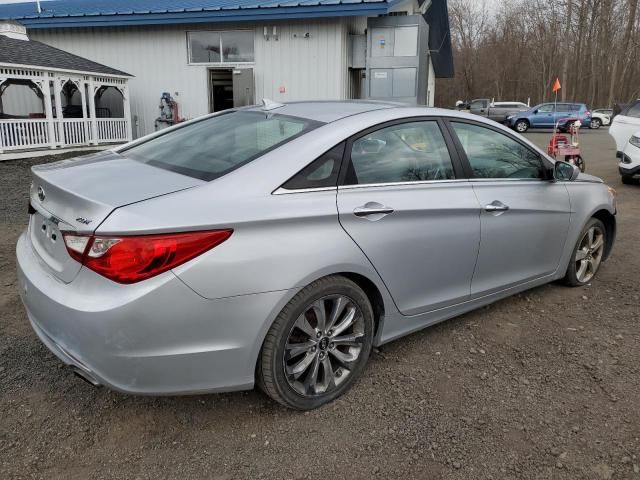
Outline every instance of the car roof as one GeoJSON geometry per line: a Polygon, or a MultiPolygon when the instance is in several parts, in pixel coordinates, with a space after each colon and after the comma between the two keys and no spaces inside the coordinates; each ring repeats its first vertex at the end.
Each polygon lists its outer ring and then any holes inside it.
{"type": "MultiPolygon", "coordinates": [[[[351,116],[377,110],[407,106],[403,104],[398,103],[368,100],[359,101],[354,99],[353,101],[317,101],[295,102],[280,104],[272,104],[265,110],[271,113],[299,117],[325,123],[330,123],[351,116]]],[[[252,106],[245,110],[262,112],[266,109],[261,106],[252,106]]]]}

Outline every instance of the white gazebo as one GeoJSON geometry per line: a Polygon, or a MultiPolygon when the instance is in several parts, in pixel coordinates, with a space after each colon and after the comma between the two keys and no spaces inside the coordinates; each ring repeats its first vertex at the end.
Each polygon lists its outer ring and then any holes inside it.
{"type": "Polygon", "coordinates": [[[24,27],[14,22],[0,21],[0,155],[20,151],[40,149],[54,149],[128,142],[132,139],[128,82],[131,75],[39,42],[29,40],[24,27]]]}

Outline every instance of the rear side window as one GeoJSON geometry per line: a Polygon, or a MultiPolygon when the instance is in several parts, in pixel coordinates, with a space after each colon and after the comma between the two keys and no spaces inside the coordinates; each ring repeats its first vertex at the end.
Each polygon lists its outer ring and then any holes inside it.
{"type": "Polygon", "coordinates": [[[487,100],[476,100],[478,101],[473,101],[470,106],[471,109],[478,109],[487,108],[488,104],[487,100]]]}
{"type": "Polygon", "coordinates": [[[337,186],[337,181],[344,152],[345,146],[343,142],[327,152],[314,161],[285,183],[282,187],[288,190],[294,190],[314,188],[318,188],[333,187],[337,186]]]}
{"type": "Polygon", "coordinates": [[[219,177],[286,143],[318,126],[318,122],[299,118],[255,112],[235,111],[205,119],[182,127],[127,149],[120,153],[135,160],[161,168],[208,181],[219,177]]]}
{"type": "Polygon", "coordinates": [[[363,184],[396,183],[435,180],[446,180],[455,178],[451,158],[442,133],[436,121],[422,121],[394,125],[380,129],[359,138],[352,143],[350,161],[344,183],[348,185],[363,184]]]}

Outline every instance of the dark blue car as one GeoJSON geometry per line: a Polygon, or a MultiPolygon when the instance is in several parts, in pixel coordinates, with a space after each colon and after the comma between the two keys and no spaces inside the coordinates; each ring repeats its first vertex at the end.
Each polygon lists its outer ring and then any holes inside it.
{"type": "MultiPolygon", "coordinates": [[[[553,128],[555,124],[566,118],[579,118],[583,127],[589,127],[591,120],[591,113],[585,104],[581,103],[566,103],[544,103],[536,106],[527,111],[517,113],[508,117],[506,121],[507,125],[520,133],[524,133],[530,128],[553,128]]],[[[564,130],[565,125],[561,123],[560,127],[564,130]]]]}

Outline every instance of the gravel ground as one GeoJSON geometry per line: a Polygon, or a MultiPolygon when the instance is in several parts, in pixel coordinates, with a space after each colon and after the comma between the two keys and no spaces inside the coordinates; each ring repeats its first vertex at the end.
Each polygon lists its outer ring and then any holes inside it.
{"type": "MultiPolygon", "coordinates": [[[[259,392],[168,398],[134,397],[94,388],[76,378],[38,341],[28,325],[15,287],[14,244],[25,224],[29,166],[44,160],[0,163],[1,218],[0,245],[0,479],[26,478],[109,479],[207,478],[212,479],[298,478],[557,479],[640,479],[640,307],[638,284],[640,265],[640,186],[622,186],[616,168],[612,141],[603,129],[582,134],[588,172],[601,176],[619,192],[619,233],[615,252],[591,285],[575,290],[552,283],[394,342],[373,355],[364,375],[349,393],[329,406],[303,414],[282,409],[259,392]]],[[[529,138],[544,146],[549,133],[532,133],[529,138]]]]}

